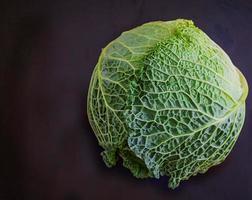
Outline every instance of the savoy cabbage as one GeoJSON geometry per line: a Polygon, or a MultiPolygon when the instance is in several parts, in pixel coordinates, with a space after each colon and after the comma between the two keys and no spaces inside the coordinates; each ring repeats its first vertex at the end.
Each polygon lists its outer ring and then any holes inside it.
{"type": "Polygon", "coordinates": [[[200,173],[205,173],[209,168],[222,162],[230,152],[234,145],[244,123],[245,111],[245,101],[248,91],[246,80],[239,70],[235,67],[226,53],[190,20],[179,19],[165,22],[161,21],[151,22],[122,33],[119,37],[107,45],[102,51],[93,73],[90,84],[88,98],[88,115],[90,123],[99,143],[104,149],[102,156],[105,163],[110,167],[116,164],[119,157],[123,159],[123,165],[131,171],[134,176],[138,178],[168,176],[170,189],[178,186],[180,182],[200,173]]]}

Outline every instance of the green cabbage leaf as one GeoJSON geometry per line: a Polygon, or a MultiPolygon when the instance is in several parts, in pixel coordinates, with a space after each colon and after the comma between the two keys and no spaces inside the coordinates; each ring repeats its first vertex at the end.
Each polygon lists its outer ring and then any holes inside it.
{"type": "Polygon", "coordinates": [[[105,163],[109,167],[114,166],[120,157],[123,161],[123,165],[131,171],[134,176],[140,178],[169,176],[169,188],[176,188],[180,182],[200,173],[204,173],[211,167],[223,162],[233,147],[238,137],[244,122],[245,114],[245,102],[248,91],[246,80],[240,71],[235,67],[226,53],[202,31],[189,20],[178,19],[173,21],[159,21],[147,23],[123,33],[103,49],[93,72],[89,88],[88,99],[88,115],[91,126],[98,140],[99,144],[104,150],[101,154],[105,163]]]}

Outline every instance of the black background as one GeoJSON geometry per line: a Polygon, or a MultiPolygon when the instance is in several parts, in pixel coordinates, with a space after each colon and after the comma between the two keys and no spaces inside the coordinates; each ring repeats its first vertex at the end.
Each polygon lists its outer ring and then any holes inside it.
{"type": "Polygon", "coordinates": [[[252,199],[252,108],[251,95],[247,100],[247,112],[245,124],[235,147],[226,161],[221,165],[210,169],[206,174],[197,176],[181,184],[179,188],[173,191],[167,188],[167,178],[140,180],[136,179],[125,169],[119,165],[112,169],[106,168],[99,154],[101,150],[89,125],[86,114],[86,105],[87,91],[91,73],[101,50],[107,43],[117,37],[122,32],[148,21],[157,20],[170,20],[178,18],[186,18],[191,19],[225,50],[230,56],[235,65],[244,73],[250,86],[252,82],[252,1],[219,0],[207,1],[195,1],[165,0],[145,1],[139,0],[83,1],[70,1],[1,1],[0,12],[0,58],[0,97],[1,114],[0,135],[0,200],[50,200],[135,199],[153,200],[151,199],[194,200],[201,199],[208,200],[225,199],[229,200],[238,199],[247,200],[252,199]]]}

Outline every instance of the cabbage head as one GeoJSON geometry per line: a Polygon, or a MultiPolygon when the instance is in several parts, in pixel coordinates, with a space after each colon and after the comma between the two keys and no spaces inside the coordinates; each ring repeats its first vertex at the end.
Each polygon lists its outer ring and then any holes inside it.
{"type": "Polygon", "coordinates": [[[147,23],[122,33],[119,37],[108,44],[102,51],[93,72],[89,88],[88,99],[88,117],[92,128],[98,140],[99,144],[104,150],[101,154],[105,163],[109,167],[114,166],[120,158],[124,167],[128,168],[135,177],[140,178],[169,176],[169,188],[176,188],[180,182],[200,173],[204,173],[211,167],[223,162],[233,147],[238,137],[244,122],[245,114],[245,102],[248,91],[246,80],[239,70],[235,67],[226,53],[202,31],[189,20],[178,19],[173,21],[158,21],[147,23]]]}

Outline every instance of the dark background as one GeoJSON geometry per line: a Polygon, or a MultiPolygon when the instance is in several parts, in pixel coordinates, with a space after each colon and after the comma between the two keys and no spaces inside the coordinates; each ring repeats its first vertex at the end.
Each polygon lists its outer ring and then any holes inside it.
{"type": "Polygon", "coordinates": [[[245,124],[235,147],[226,161],[221,165],[210,169],[206,174],[196,176],[181,184],[179,188],[173,191],[167,188],[167,178],[140,180],[133,178],[129,171],[120,166],[110,169],[106,168],[100,156],[101,149],[97,144],[96,139],[89,125],[86,113],[86,102],[88,86],[91,74],[102,47],[115,38],[122,32],[148,21],[157,20],[170,20],[178,18],[186,18],[191,19],[225,50],[230,56],[234,63],[245,75],[250,86],[252,82],[252,1],[219,0],[207,1],[178,1],[160,0],[150,1],[135,0],[121,1],[117,0],[105,1],[86,0],[70,1],[1,1],[0,12],[0,115],[0,200],[53,200],[134,199],[154,200],[158,199],[185,200],[196,200],[200,199],[209,200],[234,200],[238,199],[247,200],[252,199],[252,99],[251,94],[247,100],[247,112],[245,124]]]}

